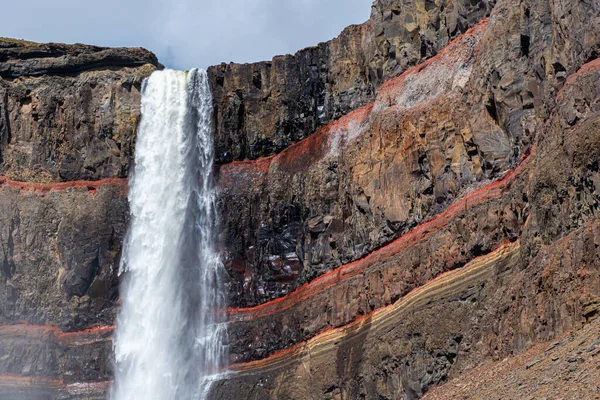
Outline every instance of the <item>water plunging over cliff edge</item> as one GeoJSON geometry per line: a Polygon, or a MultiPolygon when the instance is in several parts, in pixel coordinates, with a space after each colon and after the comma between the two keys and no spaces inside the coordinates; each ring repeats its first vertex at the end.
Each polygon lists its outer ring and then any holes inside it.
{"type": "Polygon", "coordinates": [[[138,131],[134,169],[130,182],[131,223],[124,247],[120,270],[124,277],[121,292],[122,302],[115,342],[115,382],[111,391],[112,400],[153,399],[205,399],[210,386],[210,382],[221,369],[227,356],[225,327],[211,310],[225,308],[221,277],[222,265],[218,255],[212,248],[215,220],[215,195],[213,187],[213,148],[211,128],[211,96],[206,72],[198,70],[184,71],[165,70],[153,73],[144,83],[142,101],[142,118],[138,131]]]}

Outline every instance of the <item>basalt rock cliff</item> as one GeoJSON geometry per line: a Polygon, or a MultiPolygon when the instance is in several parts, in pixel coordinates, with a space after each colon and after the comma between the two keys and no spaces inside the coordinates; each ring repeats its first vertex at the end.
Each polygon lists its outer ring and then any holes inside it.
{"type": "MultiPolygon", "coordinates": [[[[208,69],[213,96],[220,222],[218,243],[227,271],[230,308],[223,311],[228,317],[232,375],[212,388],[215,399],[381,399],[526,398],[597,398],[598,321],[600,304],[600,4],[595,1],[541,0],[377,0],[369,22],[349,28],[332,41],[260,64],[224,64],[208,69]]],[[[43,45],[4,39],[0,41],[0,219],[0,392],[11,398],[105,398],[111,379],[111,339],[118,300],[118,260],[127,222],[127,174],[132,158],[142,79],[161,66],[153,55],[140,49],[108,49],[78,45],[43,45]]]]}

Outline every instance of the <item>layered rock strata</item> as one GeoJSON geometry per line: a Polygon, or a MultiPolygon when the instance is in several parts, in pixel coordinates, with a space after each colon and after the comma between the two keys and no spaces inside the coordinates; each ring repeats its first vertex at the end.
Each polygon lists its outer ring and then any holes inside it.
{"type": "MultiPolygon", "coordinates": [[[[241,360],[268,358],[239,366],[242,373],[223,383],[218,392],[225,399],[232,388],[243,388],[248,398],[279,397],[347,397],[412,398],[452,376],[487,359],[497,359],[580,326],[598,313],[598,274],[594,233],[598,196],[595,164],[598,156],[597,93],[598,63],[594,59],[598,46],[596,31],[583,34],[545,31],[533,39],[556,45],[528,47],[525,55],[522,41],[514,50],[522,53],[520,57],[507,58],[505,64],[493,65],[487,51],[497,51],[499,37],[512,37],[504,31],[506,19],[522,13],[531,15],[531,9],[515,10],[512,2],[499,2],[476,48],[474,66],[466,80],[466,99],[487,99],[474,85],[482,83],[481,71],[493,69],[489,75],[487,101],[478,104],[496,129],[478,131],[481,137],[474,143],[484,143],[502,132],[509,137],[508,143],[521,144],[508,154],[518,159],[536,138],[533,156],[522,164],[525,173],[515,173],[518,184],[502,191],[500,197],[509,207],[484,206],[471,217],[467,208],[459,222],[478,220],[474,215],[486,215],[490,225],[465,229],[487,245],[492,240],[521,238],[517,261],[510,267],[502,266],[493,278],[468,287],[483,287],[481,298],[473,299],[477,309],[459,311],[462,297],[443,306],[431,301],[434,311],[396,317],[396,323],[403,321],[398,328],[428,333],[415,334],[421,341],[396,332],[384,339],[377,336],[378,325],[370,323],[359,343],[337,335],[337,350],[323,351],[313,350],[313,341],[344,329],[325,330],[342,326],[358,317],[358,321],[370,321],[372,305],[393,301],[394,285],[406,275],[400,296],[412,287],[421,285],[418,279],[437,270],[425,261],[436,246],[422,252],[411,266],[411,257],[394,258],[383,248],[381,259],[375,254],[366,258],[354,284],[344,286],[346,271],[352,271],[352,264],[302,287],[288,297],[249,309],[230,310],[233,334],[241,343],[234,354],[241,360]],[[532,74],[530,66],[554,53],[553,58],[573,62],[567,74],[563,61],[550,65],[543,80],[540,70],[532,74]],[[398,337],[403,337],[412,350],[392,356],[397,347],[388,344],[398,337]],[[336,288],[329,291],[312,290],[327,282],[336,288]],[[464,349],[463,353],[445,348],[452,345],[464,349]],[[571,35],[570,44],[561,45],[566,35],[571,35]],[[582,52],[572,43],[586,43],[582,52]],[[348,355],[339,352],[348,342],[348,355]],[[503,72],[508,74],[506,83],[500,83],[503,72]],[[475,327],[470,319],[473,314],[478,315],[475,327]],[[420,329],[425,321],[436,321],[435,328],[427,323],[420,329]],[[588,234],[587,245],[579,241],[588,234]],[[457,322],[462,332],[450,325],[457,322]],[[369,265],[369,258],[381,261],[369,265]],[[566,235],[571,239],[555,242],[566,235]],[[372,343],[365,338],[372,333],[372,343]],[[361,353],[361,348],[375,355],[361,353]],[[386,268],[397,274],[390,276],[386,268]],[[433,317],[447,314],[448,318],[433,317]]],[[[313,154],[319,159],[334,140],[328,142],[317,135],[269,160],[233,165],[242,177],[252,179],[249,188],[256,195],[262,179],[266,188],[277,187],[268,177],[285,161],[291,164],[285,185],[294,186],[294,174],[315,165],[313,154]]],[[[293,201],[309,192],[314,174],[299,175],[299,190],[283,189],[278,196],[268,197],[270,207],[280,199],[293,201]]],[[[381,111],[376,106],[363,109],[325,130],[327,135],[340,126],[348,132],[351,121],[361,128],[372,113],[381,111]]],[[[598,19],[598,10],[571,9],[569,23],[576,25],[586,18],[598,19]]],[[[312,239],[328,227],[323,216],[319,221],[303,221],[312,239]]],[[[437,263],[440,272],[460,266],[450,254],[437,263]]],[[[462,254],[469,254],[469,248],[461,247],[462,234],[446,239],[462,254]]],[[[488,247],[475,246],[470,256],[490,251],[488,247]]],[[[319,197],[315,196],[305,205],[309,210],[319,197]]],[[[490,168],[492,177],[500,175],[502,170],[490,168]]],[[[505,166],[515,165],[517,161],[508,157],[505,166]]],[[[245,277],[256,278],[255,266],[245,277]]],[[[261,226],[277,219],[265,217],[261,226]]],[[[445,99],[451,99],[451,93],[444,92],[445,99]]],[[[469,119],[473,114],[463,113],[463,118],[469,119]]],[[[393,146],[381,146],[392,153],[393,146]]],[[[241,272],[240,264],[231,263],[241,272]]]]}
{"type": "Polygon", "coordinates": [[[585,21],[597,21],[600,14],[594,5],[583,3],[557,5],[554,11],[548,3],[500,1],[495,7],[489,23],[483,22],[453,42],[432,59],[385,83],[374,102],[326,126],[307,139],[273,157],[224,165],[220,174],[222,233],[221,243],[232,278],[232,304],[244,307],[256,305],[284,295],[324,273],[368,254],[437,214],[466,193],[500,177],[515,166],[530,147],[541,124],[555,107],[556,98],[568,77],[597,54],[600,34],[595,25],[588,29],[585,21]]]}
{"type": "Polygon", "coordinates": [[[9,39],[0,39],[0,373],[0,397],[15,399],[91,398],[95,395],[105,397],[108,379],[112,379],[112,333],[119,293],[117,275],[122,241],[128,225],[127,176],[132,157],[137,125],[140,115],[141,84],[144,78],[161,66],[152,53],[142,49],[112,49],[81,45],[39,44],[9,39]]]}
{"type": "MultiPolygon", "coordinates": [[[[352,27],[333,42],[264,64],[212,68],[217,144],[223,160],[275,156],[221,165],[217,170],[222,227],[219,243],[228,269],[231,306],[229,314],[233,376],[215,386],[214,398],[367,398],[412,399],[467,371],[575,330],[596,318],[600,308],[600,279],[598,226],[600,133],[599,86],[600,8],[593,2],[500,0],[496,2],[424,2],[376,1],[371,21],[360,27],[352,27]]],[[[43,45],[3,40],[0,49],[0,134],[2,226],[0,240],[0,392],[16,398],[103,398],[111,382],[110,340],[118,298],[116,269],[127,217],[126,176],[132,154],[142,78],[160,66],[149,53],[78,46],[43,45]]]]}
{"type": "MultiPolygon", "coordinates": [[[[598,317],[600,302],[600,269],[598,263],[598,209],[600,197],[597,162],[600,155],[599,92],[600,63],[593,60],[571,76],[556,98],[556,106],[545,123],[539,125],[533,152],[507,179],[515,182],[505,186],[499,181],[500,207],[494,205],[498,200],[474,207],[460,201],[457,206],[462,212],[457,220],[463,227],[469,221],[494,221],[465,231],[489,241],[521,237],[515,244],[502,245],[496,252],[476,258],[464,267],[450,264],[455,271],[431,279],[431,273],[461,254],[463,233],[450,222],[440,225],[454,233],[444,243],[459,251],[439,258],[433,252],[439,245],[428,247],[425,239],[408,250],[424,248],[418,258],[384,248],[355,265],[364,264],[351,285],[353,263],[313,282],[287,297],[252,309],[230,310],[234,328],[240,326],[242,344],[238,349],[241,360],[260,359],[234,367],[240,373],[221,383],[216,398],[227,398],[232,390],[241,391],[246,398],[310,397],[327,398],[417,398],[431,387],[487,360],[497,360],[582,326],[598,317]],[[376,317],[416,297],[424,296],[422,309],[400,312],[389,326],[376,317]],[[447,279],[461,275],[467,277],[463,285],[440,300],[435,289],[447,279]],[[369,307],[373,302],[383,308],[398,286],[404,290],[394,304],[373,312],[369,307]],[[485,262],[494,272],[483,278],[471,268],[485,262]],[[499,261],[494,255],[511,248],[510,262],[499,261]],[[332,279],[334,289],[311,290],[332,279]],[[433,265],[426,261],[429,256],[438,262],[433,265]],[[418,283],[422,276],[431,283],[418,283]]],[[[434,238],[437,234],[427,222],[422,229],[434,238]]],[[[477,191],[466,197],[481,197],[477,191]]]]}

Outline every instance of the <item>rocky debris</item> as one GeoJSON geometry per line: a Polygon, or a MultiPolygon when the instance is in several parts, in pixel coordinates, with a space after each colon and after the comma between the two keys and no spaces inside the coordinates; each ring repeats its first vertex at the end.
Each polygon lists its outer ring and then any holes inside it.
{"type": "Polygon", "coordinates": [[[223,64],[209,68],[215,114],[215,134],[217,161],[224,163],[233,160],[253,159],[277,153],[312,134],[323,125],[373,101],[378,87],[385,81],[435,55],[453,39],[459,36],[488,15],[496,0],[450,0],[434,1],[378,0],[373,3],[371,19],[364,24],[349,27],[333,40],[302,50],[295,54],[275,57],[272,61],[249,64],[223,64]]]}
{"type": "Polygon", "coordinates": [[[439,387],[433,389],[424,396],[423,400],[464,399],[504,399],[508,398],[533,399],[600,399],[600,392],[598,382],[600,382],[600,371],[598,367],[598,353],[582,352],[581,349],[589,345],[593,347],[600,330],[600,320],[596,320],[584,328],[564,335],[559,342],[545,350],[546,344],[537,345],[527,351],[498,362],[489,363],[478,367],[439,387]],[[574,360],[580,365],[572,371],[565,364],[565,360],[574,360]]]}
{"type": "Polygon", "coordinates": [[[0,385],[3,395],[12,400],[50,399],[55,400],[105,400],[108,395],[111,381],[84,383],[74,383],[68,384],[59,379],[35,377],[7,376],[0,376],[0,385]]]}
{"type": "Polygon", "coordinates": [[[15,180],[34,182],[66,181],[83,179],[94,180],[127,176],[132,159],[137,125],[140,115],[141,85],[144,78],[161,66],[152,53],[142,49],[112,49],[81,45],[39,44],[0,38],[0,174],[15,180]]]}
{"type": "MultiPolygon", "coordinates": [[[[374,288],[373,298],[385,301],[387,285],[399,278],[382,273],[386,262],[399,263],[392,258],[367,268],[379,281],[366,278],[355,283],[358,292],[345,288],[331,297],[315,298],[316,303],[304,310],[300,305],[295,312],[279,308],[286,298],[274,301],[274,312],[259,319],[260,326],[250,319],[242,323],[254,334],[241,340],[243,346],[235,347],[236,331],[233,324],[233,346],[243,354],[270,354],[286,346],[290,349],[258,361],[238,366],[241,374],[232,380],[220,383],[214,396],[225,399],[233,389],[264,398],[288,397],[293,398],[317,397],[418,398],[430,388],[489,360],[499,360],[592,322],[598,315],[600,271],[598,248],[598,204],[600,193],[596,189],[597,159],[600,154],[597,98],[600,64],[594,60],[583,65],[564,80],[561,90],[550,90],[547,113],[541,108],[536,110],[549,117],[542,123],[537,123],[532,134],[536,139],[526,185],[504,195],[507,202],[523,201],[522,210],[531,210],[531,216],[522,219],[523,227],[518,258],[513,265],[495,264],[495,278],[481,283],[475,275],[467,290],[453,301],[447,298],[439,304],[431,300],[429,310],[421,309],[394,318],[396,326],[388,331],[378,325],[368,307],[354,307],[365,300],[360,295],[374,288]],[[340,315],[360,322],[362,327],[354,333],[354,322],[344,327],[345,333],[335,336],[330,329],[301,344],[296,339],[320,324],[320,314],[335,327],[340,315]],[[331,336],[336,345],[328,350],[316,348],[314,342],[331,336]],[[260,347],[271,340],[276,344],[270,348],[260,347]],[[467,312],[464,304],[473,304],[473,309],[467,312]],[[381,330],[390,336],[384,339],[380,334],[381,330]],[[440,364],[439,356],[450,362],[440,364]],[[295,325],[303,327],[295,332],[295,325]],[[334,352],[334,348],[347,350],[334,352]]],[[[577,374],[586,359],[579,354],[571,355],[562,361],[565,377],[577,374]]],[[[515,389],[535,395],[537,389],[522,379],[517,381],[499,381],[499,385],[514,385],[515,389]]],[[[391,268],[397,274],[412,272],[418,277],[429,272],[417,272],[425,265],[421,256],[414,266],[391,268]]],[[[564,393],[575,399],[583,391],[563,390],[560,385],[553,385],[547,392],[550,397],[555,393],[564,393]]],[[[480,237],[497,237],[493,229],[479,228],[471,230],[480,237]]],[[[535,371],[543,363],[532,359],[523,369],[535,371]]],[[[316,233],[320,220],[314,217],[308,220],[316,233]]],[[[459,234],[447,243],[453,244],[460,239],[459,234]]],[[[299,305],[310,304],[307,297],[299,305]]],[[[479,212],[493,211],[484,207],[479,212]]]]}

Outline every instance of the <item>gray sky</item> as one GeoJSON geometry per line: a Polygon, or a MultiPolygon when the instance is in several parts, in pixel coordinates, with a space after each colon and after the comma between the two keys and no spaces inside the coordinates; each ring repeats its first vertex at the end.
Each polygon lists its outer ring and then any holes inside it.
{"type": "Polygon", "coordinates": [[[41,42],[83,43],[106,46],[145,47],[156,53],[162,63],[171,68],[186,69],[194,67],[205,67],[223,62],[250,62],[270,59],[275,55],[295,52],[300,49],[336,37],[346,25],[365,22],[369,17],[372,0],[127,0],[16,0],[3,3],[3,20],[0,26],[0,36],[18,38],[41,42]]]}

